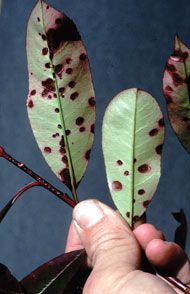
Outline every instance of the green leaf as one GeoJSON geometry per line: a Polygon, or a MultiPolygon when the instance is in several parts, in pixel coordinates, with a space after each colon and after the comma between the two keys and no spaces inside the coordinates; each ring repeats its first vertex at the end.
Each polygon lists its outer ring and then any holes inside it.
{"type": "Polygon", "coordinates": [[[29,93],[27,103],[27,109],[32,129],[37,142],[46,161],[58,178],[66,184],[74,194],[76,188],[84,174],[87,166],[94,136],[95,108],[94,92],[92,82],[87,54],[75,25],[67,16],[48,5],[41,0],[36,5],[33,10],[29,19],[27,30],[27,53],[29,77],[29,93]]]}
{"type": "Polygon", "coordinates": [[[61,294],[66,293],[62,290],[64,290],[75,275],[78,271],[81,265],[84,265],[86,258],[86,253],[84,249],[75,251],[63,254],[44,264],[31,273],[20,282],[20,283],[27,294],[40,294],[44,293],[49,294],[55,293],[56,294],[61,294]]]}
{"type": "Polygon", "coordinates": [[[103,119],[102,139],[103,151],[109,189],[114,202],[122,215],[130,225],[143,214],[155,192],[160,178],[160,167],[161,155],[164,138],[164,122],[163,115],[156,101],[151,95],[144,91],[133,88],[121,92],[112,100],[108,106],[103,119]]]}
{"type": "Polygon", "coordinates": [[[174,53],[170,57],[167,62],[164,73],[163,82],[163,89],[166,100],[167,109],[169,120],[174,131],[182,145],[188,153],[190,150],[190,50],[179,38],[177,34],[175,37],[175,44],[174,53]]]}

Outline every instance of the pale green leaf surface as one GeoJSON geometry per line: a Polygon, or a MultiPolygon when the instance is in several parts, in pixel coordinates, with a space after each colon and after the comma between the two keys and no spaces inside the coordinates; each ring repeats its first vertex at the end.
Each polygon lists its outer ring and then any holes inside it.
{"type": "Polygon", "coordinates": [[[155,192],[160,178],[160,167],[161,155],[164,138],[164,122],[162,113],[156,101],[151,95],[144,91],[133,88],[122,92],[115,96],[108,106],[103,119],[102,138],[102,144],[108,184],[112,198],[116,206],[122,215],[132,227],[132,222],[143,214],[155,192]]]}
{"type": "Polygon", "coordinates": [[[87,54],[75,25],[69,18],[42,1],[38,1],[31,14],[27,28],[27,53],[29,76],[29,93],[27,103],[27,109],[32,129],[37,142],[46,161],[58,178],[66,184],[71,190],[78,185],[86,169],[88,162],[94,136],[95,108],[94,92],[92,82],[87,54]]]}
{"type": "Polygon", "coordinates": [[[190,150],[190,50],[179,38],[177,34],[175,37],[175,46],[174,53],[170,57],[167,62],[164,73],[163,82],[163,89],[166,100],[167,109],[169,120],[174,131],[182,145],[188,153],[190,150]]]}

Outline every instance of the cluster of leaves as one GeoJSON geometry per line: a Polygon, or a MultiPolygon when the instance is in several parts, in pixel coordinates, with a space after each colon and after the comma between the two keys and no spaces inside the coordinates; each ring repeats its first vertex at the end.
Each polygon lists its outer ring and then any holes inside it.
{"type": "MultiPolygon", "coordinates": [[[[32,129],[38,145],[47,163],[55,174],[71,191],[72,197],[59,191],[25,166],[14,159],[0,147],[0,155],[33,177],[36,182],[30,184],[17,193],[0,214],[0,220],[2,220],[10,208],[24,191],[36,185],[40,185],[49,190],[68,204],[74,207],[78,201],[76,190],[85,172],[90,156],[94,135],[95,113],[95,98],[87,53],[84,47],[79,33],[73,21],[64,14],[56,10],[42,0],[39,0],[31,13],[27,28],[27,51],[29,82],[29,93],[27,103],[27,109],[32,129]]],[[[108,184],[113,201],[130,226],[142,215],[148,206],[156,190],[160,176],[160,166],[165,127],[163,115],[159,106],[154,97],[145,91],[134,88],[120,92],[111,102],[106,110],[103,122],[102,133],[102,143],[108,184]]],[[[81,293],[82,286],[88,273],[80,272],[81,267],[85,262],[86,255],[84,249],[59,256],[42,266],[19,282],[15,279],[3,264],[0,268],[0,293],[81,293]],[[76,273],[79,278],[75,283],[76,273]]],[[[185,149],[190,152],[190,107],[189,103],[190,93],[190,51],[180,40],[176,34],[174,52],[167,62],[164,74],[163,85],[169,119],[173,129],[185,149]]],[[[186,228],[186,223],[183,211],[173,216],[181,223],[176,240],[181,240],[181,234],[185,236],[186,228]]],[[[186,244],[184,236],[181,245],[186,244]]]]}

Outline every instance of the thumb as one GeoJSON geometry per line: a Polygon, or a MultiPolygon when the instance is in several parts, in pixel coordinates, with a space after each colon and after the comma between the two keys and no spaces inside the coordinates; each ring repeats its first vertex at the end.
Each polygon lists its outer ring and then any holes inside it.
{"type": "Polygon", "coordinates": [[[84,293],[100,293],[100,288],[102,293],[116,293],[119,291],[118,287],[122,286],[122,281],[126,283],[126,275],[140,267],[140,249],[135,237],[130,228],[121,216],[115,211],[104,204],[96,200],[88,200],[80,203],[74,208],[73,215],[75,226],[80,239],[86,251],[91,264],[93,266],[93,270],[85,286],[84,293]],[[109,281],[109,286],[107,282],[107,281],[109,281]]]}

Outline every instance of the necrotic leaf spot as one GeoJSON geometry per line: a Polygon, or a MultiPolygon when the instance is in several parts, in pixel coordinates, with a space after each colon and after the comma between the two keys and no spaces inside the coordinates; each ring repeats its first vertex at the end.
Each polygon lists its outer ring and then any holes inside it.
{"type": "Polygon", "coordinates": [[[130,218],[130,212],[128,210],[126,213],[127,218],[130,218]]]}
{"type": "Polygon", "coordinates": [[[113,181],[112,184],[112,189],[115,191],[121,191],[122,189],[122,185],[120,181],[113,181]]]}
{"type": "Polygon", "coordinates": [[[62,70],[63,66],[62,64],[58,64],[54,67],[55,73],[58,73],[62,70]]]}
{"type": "Polygon", "coordinates": [[[80,127],[79,131],[82,132],[84,132],[86,130],[85,127],[80,127]]]}
{"type": "Polygon", "coordinates": [[[79,93],[77,92],[75,92],[71,94],[70,97],[70,98],[72,101],[76,99],[79,95],[79,93]]]}
{"type": "Polygon", "coordinates": [[[66,61],[67,64],[70,64],[72,60],[71,58],[67,58],[66,61]]]}
{"type": "Polygon", "coordinates": [[[94,133],[95,129],[94,124],[92,124],[90,129],[91,133],[95,134],[94,133]]]}
{"type": "Polygon", "coordinates": [[[50,63],[46,63],[45,66],[45,67],[49,69],[50,67],[50,63]]]}
{"type": "Polygon", "coordinates": [[[87,57],[85,53],[82,53],[79,58],[80,58],[81,62],[82,61],[86,60],[86,56],[87,57]]]}
{"type": "Polygon", "coordinates": [[[84,118],[82,117],[78,117],[76,120],[76,125],[80,125],[79,126],[83,124],[84,120],[84,118]]]}
{"type": "Polygon", "coordinates": [[[33,95],[37,94],[36,93],[36,90],[32,90],[30,94],[33,95]]]}
{"type": "Polygon", "coordinates": [[[151,136],[153,136],[157,135],[158,131],[159,130],[155,128],[153,129],[149,132],[150,137],[151,136]]]}
{"type": "Polygon", "coordinates": [[[64,183],[69,187],[71,187],[71,183],[70,178],[69,169],[68,168],[64,168],[60,173],[61,178],[64,183]]]}
{"type": "Polygon", "coordinates": [[[66,131],[66,135],[68,136],[71,132],[68,128],[66,131]]]}
{"type": "Polygon", "coordinates": [[[55,112],[58,113],[59,113],[59,108],[55,108],[55,112]]]}
{"type": "Polygon", "coordinates": [[[160,155],[162,154],[163,144],[158,145],[155,149],[157,154],[160,155]]]}
{"type": "Polygon", "coordinates": [[[129,171],[125,170],[127,171],[124,171],[124,175],[127,176],[129,175],[129,171]]]}
{"type": "Polygon", "coordinates": [[[88,102],[91,107],[95,106],[96,102],[95,103],[95,99],[96,98],[92,97],[88,99],[88,102]]]}
{"type": "Polygon", "coordinates": [[[117,160],[117,164],[120,166],[124,163],[120,160],[117,160]]]}
{"type": "Polygon", "coordinates": [[[169,86],[168,86],[164,89],[167,91],[172,92],[174,90],[169,86]]]}
{"type": "Polygon", "coordinates": [[[151,201],[147,200],[143,202],[143,204],[144,208],[147,208],[150,202],[151,201]]]}
{"type": "Polygon", "coordinates": [[[173,102],[171,96],[167,94],[165,94],[166,104],[169,104],[173,102]]]}
{"type": "Polygon", "coordinates": [[[151,168],[148,164],[144,164],[138,167],[138,171],[141,173],[146,173],[150,171],[151,169],[151,168]]]}
{"type": "Polygon", "coordinates": [[[145,194],[145,190],[143,189],[139,189],[138,192],[139,195],[144,195],[145,194]]]}
{"type": "Polygon", "coordinates": [[[49,147],[45,147],[44,150],[45,153],[50,154],[52,151],[53,150],[49,147]]]}
{"type": "Polygon", "coordinates": [[[62,126],[59,124],[56,126],[60,129],[62,129],[62,126]]]}
{"type": "Polygon", "coordinates": [[[37,18],[38,22],[40,22],[40,18],[38,16],[37,18]]]}
{"type": "Polygon", "coordinates": [[[71,88],[73,88],[75,85],[75,81],[70,81],[72,82],[69,82],[68,86],[71,88]]]}
{"type": "Polygon", "coordinates": [[[66,68],[66,73],[70,75],[71,73],[72,75],[73,69],[72,68],[68,68],[67,70],[66,68]]]}
{"type": "Polygon", "coordinates": [[[85,159],[88,161],[90,159],[90,155],[91,149],[90,149],[86,151],[85,154],[85,159]]]}
{"type": "Polygon", "coordinates": [[[48,51],[48,48],[46,47],[42,49],[42,53],[43,55],[47,55],[48,51]]]}
{"type": "Polygon", "coordinates": [[[174,73],[173,75],[173,79],[176,85],[177,84],[182,84],[184,82],[183,78],[178,75],[180,74],[174,73]]]}
{"type": "Polygon", "coordinates": [[[158,123],[160,127],[164,127],[165,125],[164,118],[161,118],[158,122],[158,123]]]}
{"type": "Polygon", "coordinates": [[[29,108],[33,108],[34,104],[32,100],[29,100],[28,105],[29,108]]]}

